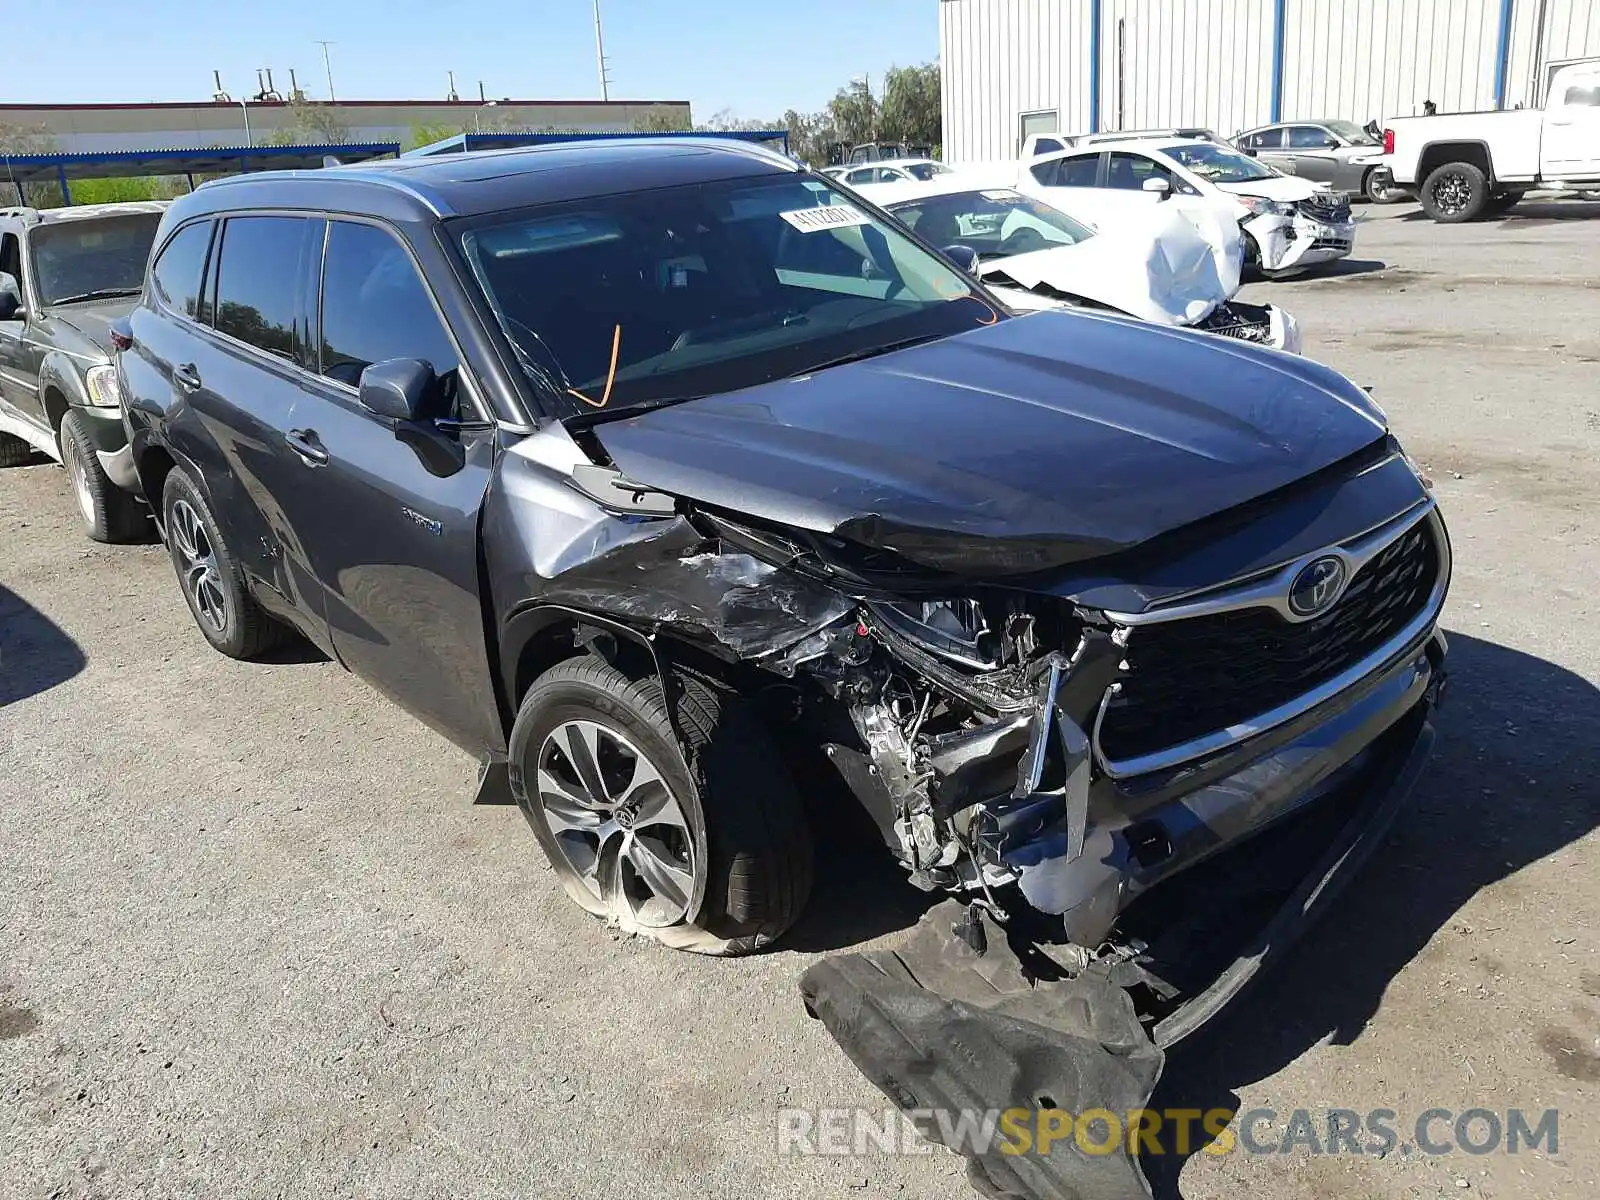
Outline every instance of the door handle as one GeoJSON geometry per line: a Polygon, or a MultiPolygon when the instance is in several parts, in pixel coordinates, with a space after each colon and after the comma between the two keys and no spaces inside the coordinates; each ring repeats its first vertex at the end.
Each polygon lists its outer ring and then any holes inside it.
{"type": "Polygon", "coordinates": [[[195,365],[191,363],[177,365],[173,370],[172,377],[177,385],[187,391],[196,391],[202,386],[201,378],[195,365]]]}
{"type": "Polygon", "coordinates": [[[321,466],[328,463],[329,455],[314,430],[306,429],[291,429],[285,435],[285,441],[300,457],[309,466],[321,466]]]}

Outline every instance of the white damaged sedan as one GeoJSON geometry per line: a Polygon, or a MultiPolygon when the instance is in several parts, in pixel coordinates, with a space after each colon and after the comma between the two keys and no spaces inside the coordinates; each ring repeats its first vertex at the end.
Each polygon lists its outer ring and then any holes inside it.
{"type": "Polygon", "coordinates": [[[1010,308],[1022,311],[1059,307],[1088,307],[1118,312],[1158,324],[1190,328],[1300,353],[1300,332],[1295,319],[1276,305],[1251,305],[1231,299],[1239,288],[1243,254],[1238,228],[1211,221],[1202,232],[1205,215],[1186,212],[1171,204],[1153,208],[1139,220],[1121,222],[1105,233],[1038,199],[1005,187],[984,187],[958,174],[923,183],[870,186],[859,189],[862,195],[887,210],[937,249],[969,249],[978,262],[975,271],[1010,308]]]}
{"type": "Polygon", "coordinates": [[[1312,181],[1284,174],[1230,146],[1200,137],[1129,137],[1122,139],[1099,139],[1086,147],[1045,155],[1022,164],[1016,180],[1019,189],[1092,221],[1104,231],[1149,209],[1170,204],[1192,214],[1203,213],[1239,226],[1244,233],[1247,260],[1269,278],[1287,276],[1352,254],[1356,227],[1347,196],[1312,181]]]}

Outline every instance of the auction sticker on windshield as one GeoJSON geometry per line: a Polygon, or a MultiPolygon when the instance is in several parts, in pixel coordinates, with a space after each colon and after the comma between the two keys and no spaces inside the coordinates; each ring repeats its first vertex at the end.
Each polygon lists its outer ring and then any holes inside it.
{"type": "Polygon", "coordinates": [[[779,212],[780,217],[800,232],[813,232],[869,224],[869,218],[865,213],[846,205],[833,205],[779,212]]]}

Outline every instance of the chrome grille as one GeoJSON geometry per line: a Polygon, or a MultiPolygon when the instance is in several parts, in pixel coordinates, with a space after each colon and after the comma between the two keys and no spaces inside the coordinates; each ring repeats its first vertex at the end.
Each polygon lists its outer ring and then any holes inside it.
{"type": "Polygon", "coordinates": [[[1292,702],[1379,651],[1428,608],[1441,572],[1441,551],[1429,521],[1421,521],[1375,555],[1356,574],[1338,603],[1325,615],[1301,623],[1289,622],[1271,608],[1251,607],[1142,625],[1132,630],[1122,672],[1102,714],[1098,735],[1101,752],[1113,762],[1129,762],[1230,728],[1249,725],[1257,717],[1292,702]]]}

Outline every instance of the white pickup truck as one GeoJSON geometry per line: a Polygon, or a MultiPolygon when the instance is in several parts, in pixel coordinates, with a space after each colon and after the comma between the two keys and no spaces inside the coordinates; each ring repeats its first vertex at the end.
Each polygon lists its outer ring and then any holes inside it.
{"type": "Polygon", "coordinates": [[[1600,188],[1600,59],[1566,66],[1552,75],[1546,108],[1399,118],[1392,119],[1384,130],[1385,162],[1398,186],[1415,190],[1425,212],[1436,221],[1454,223],[1506,211],[1528,191],[1537,188],[1584,191],[1600,188]]]}

